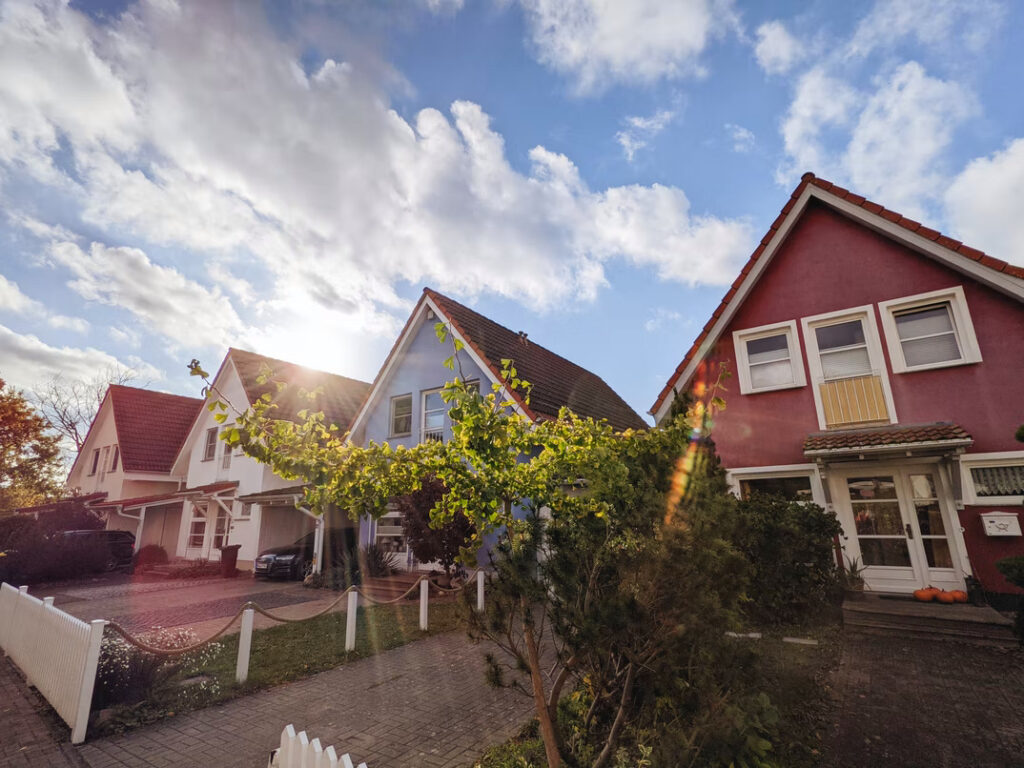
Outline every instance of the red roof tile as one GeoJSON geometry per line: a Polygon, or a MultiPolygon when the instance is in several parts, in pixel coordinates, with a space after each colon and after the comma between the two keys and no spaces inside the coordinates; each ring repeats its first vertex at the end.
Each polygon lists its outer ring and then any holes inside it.
{"type": "Polygon", "coordinates": [[[193,421],[203,404],[201,399],[187,397],[133,387],[112,384],[107,391],[112,405],[119,447],[121,465],[125,471],[168,473],[193,421]]]}
{"type": "MultiPolygon", "coordinates": [[[[766,237],[772,236],[792,209],[791,202],[800,196],[808,184],[835,195],[846,202],[860,207],[873,214],[879,215],[919,235],[935,241],[952,251],[976,261],[989,268],[1019,279],[1024,279],[1024,267],[1013,265],[945,236],[895,212],[835,185],[808,172],[804,174],[778,218],[773,222],[766,237]]],[[[710,323],[698,336],[659,394],[650,412],[655,414],[672,392],[684,370],[698,354],[710,331],[710,323]]],[[[740,273],[744,276],[763,253],[765,240],[761,241],[740,273]]],[[[725,309],[733,295],[731,290],[722,301],[712,317],[718,317],[725,309]]]]}
{"type": "Polygon", "coordinates": [[[269,393],[278,407],[277,417],[294,420],[299,410],[323,411],[327,422],[335,424],[342,430],[348,429],[371,385],[365,382],[339,375],[311,369],[292,363],[233,348],[227,354],[233,361],[250,403],[254,402],[264,394],[269,393]],[[323,388],[311,403],[298,395],[296,387],[309,391],[323,388]],[[271,378],[264,384],[260,384],[258,380],[265,366],[271,370],[271,378]],[[277,383],[282,381],[291,385],[282,392],[278,391],[277,383]]]}
{"type": "Polygon", "coordinates": [[[949,442],[956,444],[970,443],[974,440],[961,426],[951,423],[941,422],[931,424],[877,427],[873,428],[812,433],[805,440],[803,448],[805,454],[829,452],[853,452],[863,449],[897,446],[903,448],[922,443],[949,442]]]}
{"type": "Polygon", "coordinates": [[[513,394],[530,418],[555,418],[563,405],[580,416],[607,420],[610,425],[618,429],[643,429],[649,426],[613,389],[598,376],[530,340],[440,293],[427,288],[425,292],[434,302],[477,354],[488,364],[496,378],[501,379],[501,360],[512,359],[519,376],[532,385],[529,404],[523,403],[517,392],[513,394]]]}

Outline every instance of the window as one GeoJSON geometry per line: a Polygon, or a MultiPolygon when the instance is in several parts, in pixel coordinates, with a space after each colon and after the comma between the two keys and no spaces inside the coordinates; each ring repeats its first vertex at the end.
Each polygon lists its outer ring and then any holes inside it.
{"type": "Polygon", "coordinates": [[[1009,452],[988,454],[967,454],[961,458],[963,494],[965,503],[980,505],[1007,505],[1024,504],[1024,452],[1009,452]]]}
{"type": "Polygon", "coordinates": [[[96,448],[93,452],[90,471],[89,470],[89,475],[92,476],[96,474],[98,469],[100,454],[100,450],[96,448]]]}
{"type": "Polygon", "coordinates": [[[810,476],[796,476],[792,477],[771,477],[740,479],[741,498],[749,499],[752,493],[757,493],[776,496],[792,501],[812,502],[813,498],[810,476]]]}
{"type": "Polygon", "coordinates": [[[401,514],[396,504],[392,502],[388,504],[387,511],[377,522],[375,536],[377,545],[386,552],[403,553],[407,552],[407,545],[401,521],[401,514]]]}
{"type": "Polygon", "coordinates": [[[113,448],[113,453],[110,466],[110,471],[113,472],[117,471],[119,463],[119,446],[115,445],[113,448]]]}
{"type": "Polygon", "coordinates": [[[218,549],[227,544],[230,527],[230,516],[224,508],[219,508],[216,518],[212,546],[218,549]]]}
{"type": "Polygon", "coordinates": [[[881,315],[894,372],[900,373],[980,362],[981,358],[962,287],[957,287],[879,303],[881,315]]]}
{"type": "Polygon", "coordinates": [[[391,437],[407,436],[411,434],[412,422],[412,395],[409,394],[391,398],[391,437]]]}
{"type": "Polygon", "coordinates": [[[216,449],[218,434],[218,429],[215,427],[207,430],[206,433],[203,457],[202,461],[210,461],[214,459],[216,455],[216,449]]]}
{"type": "Polygon", "coordinates": [[[251,518],[253,504],[249,502],[243,502],[241,505],[241,510],[238,516],[238,519],[247,519],[251,518]]]}
{"type": "Polygon", "coordinates": [[[444,435],[445,416],[447,412],[447,407],[442,398],[440,390],[431,390],[423,393],[422,441],[443,441],[444,435]]]}
{"type": "Polygon", "coordinates": [[[223,449],[221,467],[224,470],[230,469],[232,456],[232,447],[226,441],[222,441],[223,445],[223,449]]]}
{"type": "Polygon", "coordinates": [[[848,428],[897,422],[885,360],[874,316],[874,307],[869,305],[800,319],[807,350],[808,367],[813,381],[813,395],[820,429],[848,428]]]}
{"type": "Polygon", "coordinates": [[[806,382],[795,321],[734,332],[733,336],[739,374],[741,393],[745,394],[804,386],[806,382]]]}
{"type": "Polygon", "coordinates": [[[203,548],[206,526],[206,519],[204,513],[197,508],[194,512],[194,516],[190,524],[189,535],[187,544],[188,548],[199,549],[203,548]]]}

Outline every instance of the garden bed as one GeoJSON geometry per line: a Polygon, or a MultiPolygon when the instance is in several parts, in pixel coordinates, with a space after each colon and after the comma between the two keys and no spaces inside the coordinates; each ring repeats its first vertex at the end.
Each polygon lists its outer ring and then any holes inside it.
{"type": "Polygon", "coordinates": [[[139,704],[115,706],[97,713],[88,733],[91,738],[116,733],[248,694],[260,689],[296,680],[433,635],[463,628],[460,605],[450,603],[431,605],[429,631],[419,630],[419,608],[418,604],[359,608],[355,651],[344,651],[346,613],[331,613],[309,620],[254,631],[248,681],[240,685],[234,681],[239,635],[228,635],[206,654],[201,668],[190,668],[179,671],[139,704]]]}

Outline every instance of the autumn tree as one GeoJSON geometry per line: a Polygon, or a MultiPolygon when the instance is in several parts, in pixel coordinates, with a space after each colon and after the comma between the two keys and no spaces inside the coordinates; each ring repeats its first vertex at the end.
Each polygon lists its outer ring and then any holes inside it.
{"type": "Polygon", "coordinates": [[[0,378],[0,515],[23,506],[35,505],[55,496],[59,489],[58,475],[61,469],[59,443],[61,438],[49,430],[49,423],[32,406],[23,394],[8,386],[0,378]]]}

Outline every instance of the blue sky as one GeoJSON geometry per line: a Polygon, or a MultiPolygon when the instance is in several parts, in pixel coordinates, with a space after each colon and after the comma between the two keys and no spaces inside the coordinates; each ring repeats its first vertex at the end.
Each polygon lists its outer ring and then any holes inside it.
{"type": "Polygon", "coordinates": [[[880,0],[876,3],[743,3],[726,0],[438,0],[265,3],[237,2],[0,0],[0,377],[26,390],[57,372],[85,378],[113,364],[130,366],[153,388],[194,394],[184,366],[194,356],[215,367],[229,344],[352,376],[372,379],[424,284],[447,293],[604,377],[643,414],[806,169],[1014,263],[1024,264],[1024,100],[1019,98],[1024,42],[1024,5],[993,0],[880,0]]]}

